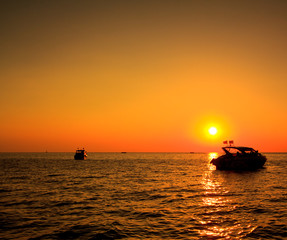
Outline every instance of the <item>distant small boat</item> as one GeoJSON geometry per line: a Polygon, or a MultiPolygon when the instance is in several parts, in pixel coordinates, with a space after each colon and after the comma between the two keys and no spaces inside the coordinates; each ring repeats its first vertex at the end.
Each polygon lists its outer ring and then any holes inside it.
{"type": "Polygon", "coordinates": [[[87,151],[86,153],[85,149],[79,149],[77,150],[76,151],[76,152],[74,156],[74,159],[77,160],[85,160],[87,157],[87,151]]]}
{"type": "Polygon", "coordinates": [[[265,156],[260,153],[259,153],[252,148],[248,147],[241,147],[230,146],[226,147],[221,148],[224,150],[225,154],[217,158],[213,158],[210,163],[214,165],[215,165],[217,170],[235,170],[244,171],[256,170],[263,167],[267,159],[265,156]]]}

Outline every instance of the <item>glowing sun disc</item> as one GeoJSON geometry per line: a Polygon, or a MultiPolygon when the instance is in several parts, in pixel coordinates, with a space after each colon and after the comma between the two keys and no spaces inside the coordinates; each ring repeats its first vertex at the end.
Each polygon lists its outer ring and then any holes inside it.
{"type": "Polygon", "coordinates": [[[215,135],[217,133],[217,129],[214,127],[210,127],[212,128],[208,128],[210,129],[208,130],[211,135],[215,135]]]}

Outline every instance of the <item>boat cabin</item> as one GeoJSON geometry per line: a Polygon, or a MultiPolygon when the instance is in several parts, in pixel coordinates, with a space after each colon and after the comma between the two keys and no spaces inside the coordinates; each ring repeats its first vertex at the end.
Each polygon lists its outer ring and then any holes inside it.
{"type": "Polygon", "coordinates": [[[250,154],[258,154],[258,151],[256,151],[252,148],[248,147],[240,147],[230,146],[228,147],[224,147],[222,148],[227,155],[231,155],[229,154],[236,156],[234,155],[243,154],[241,155],[250,154]]]}

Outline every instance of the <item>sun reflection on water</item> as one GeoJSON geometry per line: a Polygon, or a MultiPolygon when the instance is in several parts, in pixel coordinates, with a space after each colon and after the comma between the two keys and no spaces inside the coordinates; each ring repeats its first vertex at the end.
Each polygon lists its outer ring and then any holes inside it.
{"type": "Polygon", "coordinates": [[[216,158],[218,157],[218,153],[216,152],[210,152],[208,155],[209,160],[213,160],[211,159],[216,158]]]}
{"type": "MultiPolygon", "coordinates": [[[[227,221],[228,223],[228,212],[233,211],[233,205],[230,198],[228,198],[229,190],[225,186],[226,180],[218,175],[210,168],[203,176],[201,183],[203,187],[202,205],[204,208],[205,214],[202,215],[199,220],[202,225],[205,229],[199,230],[199,234],[204,237],[210,238],[213,237],[228,237],[232,231],[233,226],[224,226],[224,222],[227,221]]],[[[208,159],[211,160],[219,155],[216,153],[209,153],[208,159]]]]}
{"type": "Polygon", "coordinates": [[[209,159],[208,166],[209,170],[214,170],[217,168],[212,164],[210,164],[210,161],[213,159],[218,157],[218,153],[216,152],[210,152],[208,155],[208,161],[209,159]]]}

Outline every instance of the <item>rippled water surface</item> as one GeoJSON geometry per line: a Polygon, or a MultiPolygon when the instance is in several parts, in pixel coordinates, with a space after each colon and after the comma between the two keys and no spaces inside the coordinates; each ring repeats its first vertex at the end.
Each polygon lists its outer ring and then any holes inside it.
{"type": "Polygon", "coordinates": [[[287,193],[287,154],[267,154],[266,168],[253,172],[216,171],[209,163],[211,154],[171,153],[89,153],[88,160],[82,161],[73,160],[73,153],[0,153],[0,239],[284,239],[287,233],[287,211],[286,207],[287,193]]]}

